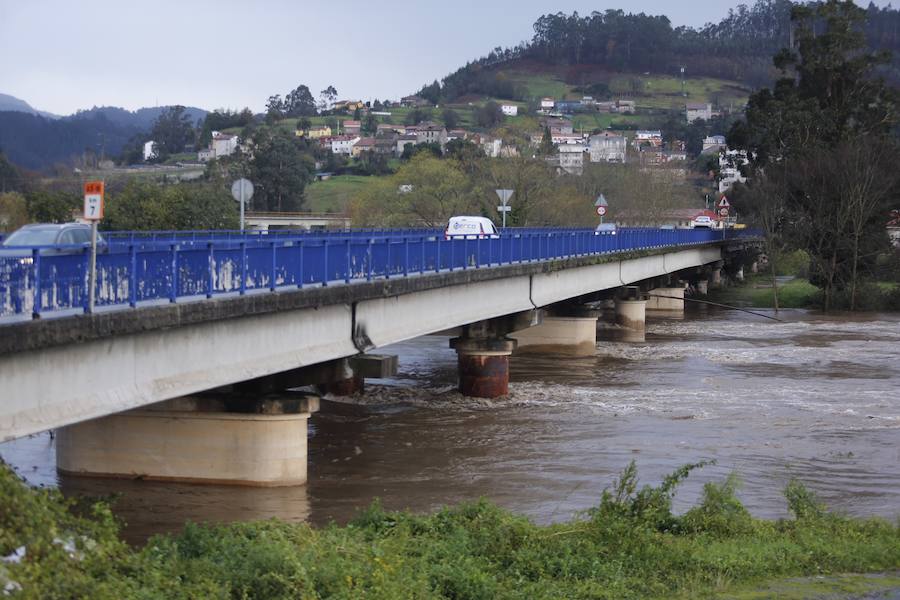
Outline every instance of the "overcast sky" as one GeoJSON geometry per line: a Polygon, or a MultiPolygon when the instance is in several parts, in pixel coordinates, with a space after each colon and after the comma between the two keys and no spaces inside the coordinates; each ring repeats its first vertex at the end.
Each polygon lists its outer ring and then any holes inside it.
{"type": "MultiPolygon", "coordinates": [[[[269,94],[284,94],[303,82],[317,95],[326,85],[334,85],[342,98],[396,99],[490,51],[494,46],[511,46],[531,37],[533,23],[540,14],[557,11],[586,13],[609,8],[668,15],[674,25],[698,26],[721,19],[738,1],[726,0],[606,0],[600,3],[577,0],[334,0],[325,2],[305,0],[157,0],[151,3],[123,0],[0,0],[0,91],[21,98],[37,109],[63,114],[100,104],[131,108],[181,103],[208,109],[249,107],[260,112],[269,94]]],[[[888,0],[876,0],[876,5],[887,5],[888,0]]]]}

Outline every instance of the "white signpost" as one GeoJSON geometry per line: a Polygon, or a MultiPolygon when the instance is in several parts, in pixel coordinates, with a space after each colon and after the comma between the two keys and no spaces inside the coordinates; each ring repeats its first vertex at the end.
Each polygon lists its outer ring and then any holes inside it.
{"type": "Polygon", "coordinates": [[[91,223],[91,252],[88,277],[88,313],[93,313],[95,302],[96,272],[97,238],[97,230],[98,222],[103,218],[104,198],[104,181],[87,181],[83,185],[84,200],[83,218],[91,223]]]}
{"type": "Polygon", "coordinates": [[[233,196],[240,204],[240,227],[242,233],[245,228],[245,205],[252,197],[254,190],[252,182],[251,182],[244,177],[233,182],[231,190],[233,196]]]}
{"type": "Polygon", "coordinates": [[[501,205],[496,208],[502,215],[502,227],[506,228],[506,214],[511,211],[511,207],[508,206],[508,202],[515,190],[503,189],[497,189],[496,192],[501,201],[501,205]]]}

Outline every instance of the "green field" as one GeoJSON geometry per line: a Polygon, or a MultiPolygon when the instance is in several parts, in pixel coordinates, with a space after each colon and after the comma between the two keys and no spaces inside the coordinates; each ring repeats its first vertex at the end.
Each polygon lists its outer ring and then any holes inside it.
{"type": "Polygon", "coordinates": [[[342,213],[346,211],[353,196],[379,178],[373,177],[350,175],[334,176],[328,180],[315,182],[307,186],[304,193],[305,199],[305,209],[316,213],[342,213]]]}

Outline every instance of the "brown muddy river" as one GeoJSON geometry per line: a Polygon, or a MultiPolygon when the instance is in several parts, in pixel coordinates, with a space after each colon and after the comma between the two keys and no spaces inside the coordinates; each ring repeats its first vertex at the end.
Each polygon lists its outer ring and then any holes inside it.
{"type": "Polygon", "coordinates": [[[445,338],[429,336],[383,350],[401,355],[399,377],[369,384],[365,395],[350,402],[323,402],[322,410],[310,420],[310,484],[295,488],[256,489],[62,477],[56,475],[53,440],[46,434],[0,445],[0,455],[35,485],[59,485],[67,494],[118,495],[114,509],[127,523],[126,538],[137,542],[154,533],[179,529],[185,521],[219,521],[276,517],[319,524],[345,521],[377,497],[389,508],[425,511],[482,496],[542,523],[564,520],[596,504],[602,491],[631,460],[635,460],[643,483],[654,483],[682,464],[715,458],[717,463],[691,475],[676,497],[676,508],[683,511],[698,499],[703,483],[737,472],[743,483],[738,495],[756,517],[778,517],[788,514],[781,490],[792,477],[803,481],[833,509],[856,515],[900,516],[900,317],[894,315],[824,316],[800,311],[782,312],[783,324],[740,313],[696,311],[683,320],[649,319],[645,343],[600,341],[593,357],[513,356],[510,397],[496,401],[469,400],[454,393],[456,357],[445,338]]]}

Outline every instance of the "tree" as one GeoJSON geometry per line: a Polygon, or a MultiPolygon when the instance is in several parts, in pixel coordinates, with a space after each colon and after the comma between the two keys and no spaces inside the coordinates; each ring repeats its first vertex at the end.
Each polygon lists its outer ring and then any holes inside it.
{"type": "Polygon", "coordinates": [[[59,190],[52,190],[40,188],[27,191],[25,195],[26,203],[30,219],[35,222],[52,223],[63,223],[71,221],[73,212],[81,205],[81,197],[76,193],[71,193],[59,190]]]}
{"type": "Polygon", "coordinates": [[[185,112],[185,107],[178,105],[166,108],[156,120],[151,131],[150,136],[155,143],[157,154],[157,160],[162,161],[171,155],[183,152],[187,144],[193,143],[195,138],[195,132],[189,117],[185,112]]]}
{"type": "Polygon", "coordinates": [[[442,119],[447,130],[454,129],[458,126],[459,122],[459,116],[456,111],[446,107],[442,113],[442,119]]]}
{"type": "Polygon", "coordinates": [[[199,229],[234,229],[239,225],[238,206],[224,186],[199,183],[165,185],[132,179],[128,181],[122,189],[108,194],[105,218],[101,225],[105,230],[199,229]]]}
{"type": "Polygon", "coordinates": [[[361,125],[361,130],[363,134],[369,136],[373,136],[377,132],[377,128],[378,122],[377,117],[371,114],[367,114],[361,125]]]}
{"type": "Polygon", "coordinates": [[[302,117],[297,120],[296,129],[300,131],[308,132],[311,128],[312,124],[310,119],[306,117],[302,117]]]}
{"type": "Polygon", "coordinates": [[[316,103],[308,87],[302,84],[287,94],[283,103],[283,111],[285,116],[289,117],[312,116],[317,115],[317,110],[316,103]]]}
{"type": "Polygon", "coordinates": [[[409,160],[414,156],[420,154],[429,154],[437,158],[441,158],[443,155],[443,151],[440,144],[437,142],[427,142],[429,143],[413,144],[407,144],[404,148],[401,157],[402,160],[409,160]]]}
{"type": "Polygon", "coordinates": [[[250,175],[255,187],[255,191],[252,202],[255,209],[270,211],[293,211],[301,209],[303,202],[303,192],[315,169],[315,160],[301,150],[301,141],[294,136],[281,131],[260,130],[254,138],[254,150],[253,157],[249,164],[250,175]]]}
{"type": "Polygon", "coordinates": [[[17,168],[9,161],[1,149],[0,151],[0,193],[20,190],[22,183],[22,178],[17,168]]]}
{"type": "Polygon", "coordinates": [[[557,149],[552,139],[552,135],[549,127],[545,127],[538,150],[538,154],[544,156],[551,156],[557,153],[557,149]]]}
{"type": "Polygon", "coordinates": [[[320,92],[319,109],[323,112],[331,109],[332,106],[337,99],[338,93],[336,89],[333,85],[330,85],[320,92]]]}
{"type": "Polygon", "coordinates": [[[0,195],[0,231],[10,232],[15,230],[29,222],[28,213],[25,198],[20,194],[16,192],[2,192],[0,195]]]}
{"type": "Polygon", "coordinates": [[[734,126],[729,135],[729,144],[751,150],[753,177],[762,193],[767,171],[784,170],[783,208],[788,216],[781,221],[782,235],[796,248],[805,250],[811,257],[811,280],[823,289],[825,310],[831,309],[836,292],[849,287],[851,308],[856,306],[860,269],[880,249],[887,250],[886,236],[864,234],[883,230],[889,192],[882,189],[883,182],[894,182],[893,170],[880,156],[896,156],[896,141],[892,135],[897,110],[896,93],[876,74],[889,58],[882,53],[867,51],[864,33],[865,11],[848,0],[828,0],[819,4],[796,6],[791,15],[796,27],[797,47],[783,50],[774,59],[783,76],[772,90],[763,88],[751,96],[745,121],[734,126]],[[862,252],[862,242],[876,245],[862,252]],[[875,148],[880,155],[871,155],[875,148]]]}
{"type": "Polygon", "coordinates": [[[492,128],[503,121],[503,114],[498,104],[493,101],[489,101],[476,110],[476,120],[478,125],[484,128],[492,128]]]}

